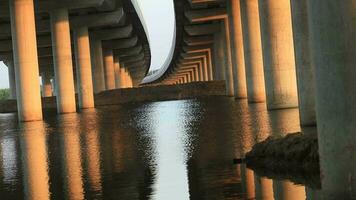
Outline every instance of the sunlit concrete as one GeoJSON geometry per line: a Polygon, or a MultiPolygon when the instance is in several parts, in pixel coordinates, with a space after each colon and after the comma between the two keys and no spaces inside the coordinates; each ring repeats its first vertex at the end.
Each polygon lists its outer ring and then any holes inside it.
{"type": "Polygon", "coordinates": [[[305,186],[297,185],[294,184],[289,181],[279,181],[274,180],[273,183],[273,188],[274,198],[276,199],[280,199],[297,200],[306,199],[306,195],[305,186]]]}
{"type": "Polygon", "coordinates": [[[92,67],[92,71],[93,83],[94,93],[100,93],[100,92],[105,90],[105,80],[104,65],[103,61],[102,44],[100,40],[91,40],[90,45],[91,43],[91,51],[92,67]]]}
{"type": "Polygon", "coordinates": [[[266,89],[267,105],[268,109],[273,110],[273,109],[292,108],[298,106],[298,97],[296,76],[293,37],[291,14],[290,0],[259,0],[259,8],[261,27],[261,33],[263,52],[263,56],[265,80],[266,89]]]}
{"type": "Polygon", "coordinates": [[[115,72],[114,63],[113,50],[111,49],[104,49],[103,52],[104,59],[105,75],[105,82],[106,90],[110,90],[115,89],[115,72]]]}
{"type": "Polygon", "coordinates": [[[75,93],[73,71],[71,43],[70,30],[69,23],[68,10],[64,9],[52,10],[50,14],[51,22],[52,44],[53,49],[54,69],[56,86],[57,98],[57,109],[58,113],[71,113],[76,111],[76,106],[75,93]]]}
{"type": "Polygon", "coordinates": [[[42,120],[42,108],[41,101],[40,86],[38,78],[39,74],[39,68],[37,54],[37,52],[35,22],[34,9],[33,0],[14,0],[10,2],[10,6],[11,24],[14,62],[16,82],[16,89],[18,113],[18,117],[20,121],[29,121],[42,120]]]}
{"type": "Polygon", "coordinates": [[[92,70],[90,48],[89,38],[88,27],[84,26],[76,29],[74,34],[75,36],[75,40],[74,45],[75,46],[76,64],[77,84],[78,90],[78,97],[79,107],[82,109],[94,108],[94,92],[93,87],[92,70]]]}
{"type": "Polygon", "coordinates": [[[246,72],[245,69],[244,47],[243,38],[241,15],[240,0],[227,0],[227,6],[230,25],[229,23],[231,38],[231,48],[232,56],[234,83],[234,93],[236,98],[240,98],[242,99],[247,98],[246,72]]]}
{"type": "Polygon", "coordinates": [[[258,0],[241,0],[241,9],[242,25],[244,42],[244,46],[246,73],[248,96],[248,101],[253,103],[256,102],[263,102],[266,100],[265,87],[265,83],[263,67],[263,62],[262,47],[260,26],[259,11],[258,0]]]}

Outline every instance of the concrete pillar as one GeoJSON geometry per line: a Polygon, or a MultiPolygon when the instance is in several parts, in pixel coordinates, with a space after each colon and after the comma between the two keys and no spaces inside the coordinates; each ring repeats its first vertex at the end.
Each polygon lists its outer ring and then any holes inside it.
{"type": "Polygon", "coordinates": [[[73,68],[72,58],[71,43],[69,22],[68,15],[68,10],[64,9],[59,9],[51,11],[50,16],[51,20],[52,46],[53,50],[54,66],[55,77],[57,97],[57,109],[58,113],[71,113],[76,111],[75,89],[74,85],[73,68]]]}
{"type": "Polygon", "coordinates": [[[262,102],[266,101],[265,88],[265,84],[263,66],[263,62],[262,47],[260,26],[259,11],[258,4],[258,0],[241,0],[241,10],[242,24],[244,43],[244,49],[246,72],[248,98],[249,103],[262,102]]]}
{"type": "Polygon", "coordinates": [[[316,108],[317,116],[320,165],[323,176],[322,179],[323,199],[355,199],[356,195],[356,190],[354,189],[356,185],[356,164],[355,160],[356,150],[355,140],[356,134],[356,69],[356,22],[355,18],[356,8],[356,0],[349,0],[341,2],[330,0],[314,0],[308,1],[309,24],[311,36],[311,53],[316,75],[316,108]]]}
{"type": "Polygon", "coordinates": [[[105,90],[105,77],[104,68],[103,59],[102,42],[99,40],[91,40],[91,44],[92,64],[92,75],[93,81],[94,93],[99,93],[105,90]]]}
{"type": "Polygon", "coordinates": [[[247,168],[245,164],[241,164],[241,175],[243,186],[244,192],[246,196],[245,195],[245,199],[252,200],[250,199],[255,199],[255,187],[254,176],[254,172],[250,169],[247,168]]]}
{"type": "Polygon", "coordinates": [[[94,108],[94,97],[93,84],[91,60],[90,47],[88,29],[88,27],[81,27],[75,30],[75,39],[76,69],[77,79],[78,97],[79,107],[83,109],[94,108]]]}
{"type": "Polygon", "coordinates": [[[127,83],[126,85],[127,80],[126,80],[127,78],[126,77],[125,68],[122,66],[121,65],[120,72],[120,87],[123,88],[127,88],[127,83]]]}
{"type": "Polygon", "coordinates": [[[232,57],[233,69],[234,89],[234,93],[236,98],[242,99],[247,98],[246,74],[245,69],[244,49],[243,38],[241,19],[240,0],[228,0],[228,7],[227,5],[229,17],[231,38],[231,45],[232,57]]]}
{"type": "Polygon", "coordinates": [[[110,90],[115,89],[115,73],[113,52],[112,49],[105,49],[103,52],[104,59],[105,73],[105,82],[106,90],[110,90]]]}
{"type": "Polygon", "coordinates": [[[294,52],[293,37],[291,14],[290,0],[259,0],[259,7],[261,23],[261,31],[263,52],[264,68],[267,102],[268,110],[298,107],[298,98],[296,80],[296,76],[294,52]]]}
{"type": "Polygon", "coordinates": [[[6,64],[8,68],[9,87],[10,91],[10,97],[8,98],[12,99],[16,99],[16,83],[15,72],[14,65],[13,61],[7,61],[6,64]]]}
{"type": "Polygon", "coordinates": [[[44,72],[41,74],[42,80],[42,97],[51,97],[53,96],[51,80],[51,77],[49,72],[44,72]]]}
{"type": "Polygon", "coordinates": [[[203,66],[204,80],[207,81],[209,81],[209,70],[208,61],[206,56],[204,56],[203,60],[202,58],[203,66]]]}
{"type": "Polygon", "coordinates": [[[215,62],[215,74],[216,80],[225,80],[226,61],[227,61],[223,43],[224,43],[223,37],[221,32],[214,34],[214,46],[216,55],[215,62]]]}
{"type": "Polygon", "coordinates": [[[115,79],[115,84],[116,88],[121,88],[121,83],[120,85],[121,79],[120,81],[121,74],[121,70],[120,63],[118,57],[114,57],[114,63],[115,79]]]}
{"type": "Polygon", "coordinates": [[[234,96],[234,88],[233,69],[232,59],[231,44],[231,39],[229,27],[229,23],[228,19],[225,19],[221,24],[221,29],[223,32],[222,37],[224,50],[226,58],[225,72],[226,88],[226,95],[229,96],[234,96]]]}
{"type": "Polygon", "coordinates": [[[311,61],[310,48],[310,41],[308,23],[308,17],[307,0],[291,0],[293,25],[294,42],[296,65],[297,76],[298,94],[299,99],[300,121],[302,126],[308,126],[316,124],[315,97],[315,71],[311,61]]]}
{"type": "Polygon", "coordinates": [[[10,8],[13,52],[15,72],[18,117],[20,121],[31,121],[42,120],[42,110],[39,79],[39,68],[37,54],[36,34],[34,9],[33,0],[9,0],[10,8]]]}

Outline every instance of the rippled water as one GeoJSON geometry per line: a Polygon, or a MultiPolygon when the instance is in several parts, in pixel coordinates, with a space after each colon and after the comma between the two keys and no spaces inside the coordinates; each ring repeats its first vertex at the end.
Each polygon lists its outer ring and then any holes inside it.
{"type": "Polygon", "coordinates": [[[235,101],[230,98],[214,97],[205,99],[161,102],[104,107],[73,114],[58,115],[54,112],[45,113],[46,121],[18,124],[16,114],[0,114],[0,194],[1,199],[105,199],[155,199],[159,200],[210,199],[250,199],[256,197],[260,199],[305,199],[306,195],[311,196],[315,192],[303,186],[297,186],[288,181],[279,181],[261,177],[243,166],[232,164],[233,158],[238,158],[251,148],[253,144],[264,139],[272,134],[284,134],[300,131],[298,109],[292,109],[267,112],[264,104],[249,105],[244,101],[235,101]]]}

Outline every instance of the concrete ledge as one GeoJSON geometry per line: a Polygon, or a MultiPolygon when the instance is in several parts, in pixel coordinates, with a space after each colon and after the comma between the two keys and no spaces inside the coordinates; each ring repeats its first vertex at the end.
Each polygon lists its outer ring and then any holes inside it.
{"type": "MultiPolygon", "coordinates": [[[[95,103],[96,107],[111,105],[121,104],[131,102],[143,102],[158,101],[175,100],[186,99],[210,96],[225,96],[226,92],[225,85],[225,81],[211,81],[209,82],[197,82],[185,84],[173,85],[148,86],[136,88],[120,89],[106,91],[95,95],[95,103]]],[[[16,100],[8,100],[0,102],[0,113],[4,113],[17,112],[17,105],[16,100]]],[[[48,98],[43,98],[42,103],[43,109],[56,109],[56,97],[50,97],[48,98]]]]}

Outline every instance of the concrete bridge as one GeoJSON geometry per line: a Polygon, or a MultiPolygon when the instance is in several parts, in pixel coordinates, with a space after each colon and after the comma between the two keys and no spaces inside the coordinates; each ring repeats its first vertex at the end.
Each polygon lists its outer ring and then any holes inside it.
{"type": "Polygon", "coordinates": [[[250,103],[265,102],[269,110],[299,107],[301,124],[305,126],[318,125],[318,130],[321,164],[323,175],[323,190],[335,197],[349,193],[348,188],[356,184],[356,166],[354,157],[356,150],[354,143],[356,128],[355,122],[356,116],[356,0],[337,1],[329,0],[174,0],[176,19],[176,33],[170,60],[161,70],[156,73],[146,77],[150,64],[150,50],[146,34],[130,0],[105,0],[61,1],[51,0],[41,1],[25,0],[0,0],[0,56],[9,68],[10,85],[13,98],[17,98],[18,116],[21,121],[42,120],[42,108],[38,78],[41,74],[43,85],[42,94],[45,98],[55,93],[58,113],[76,112],[75,91],[77,86],[79,107],[82,109],[94,107],[94,94],[113,89],[151,85],[168,85],[221,80],[226,82],[226,95],[240,99],[247,99],[250,103]]]}
{"type": "Polygon", "coordinates": [[[62,1],[52,0],[44,1],[22,0],[0,0],[0,60],[4,61],[8,67],[11,92],[11,97],[17,100],[18,115],[20,121],[42,120],[41,89],[43,97],[56,96],[58,114],[76,112],[75,91],[78,91],[78,102],[80,110],[94,107],[94,93],[99,93],[105,90],[138,86],[148,71],[151,58],[149,44],[141,22],[130,0],[100,0],[62,1]],[[40,75],[42,79],[42,90],[38,79],[40,75]]]}

